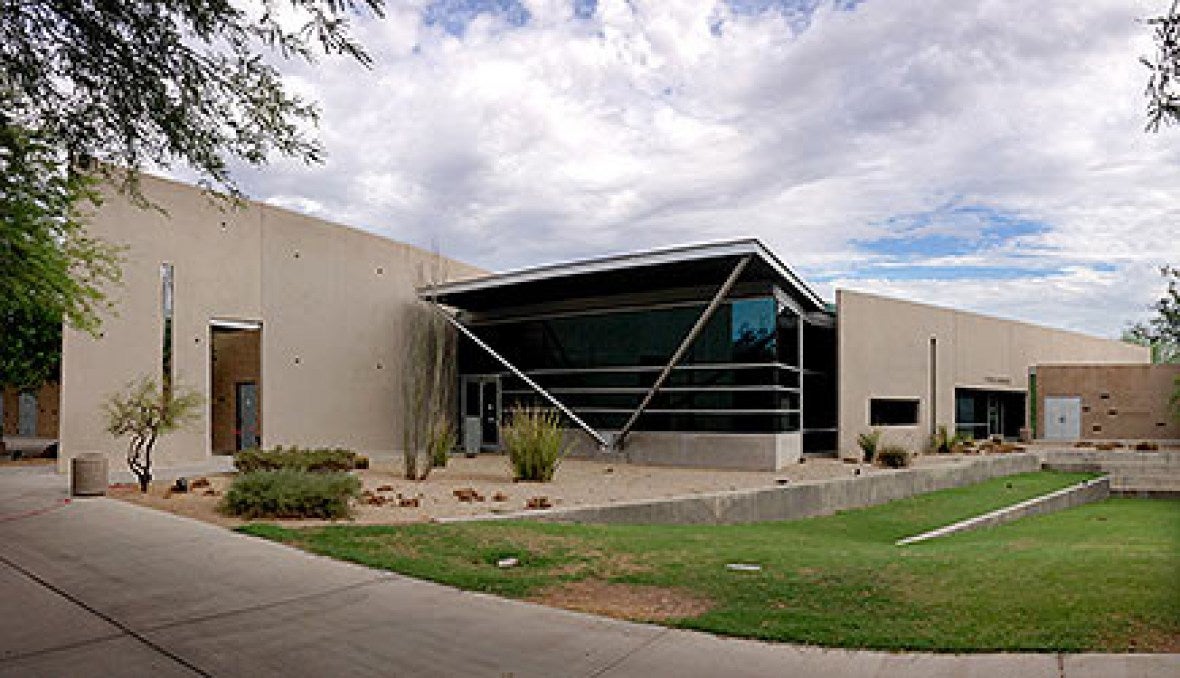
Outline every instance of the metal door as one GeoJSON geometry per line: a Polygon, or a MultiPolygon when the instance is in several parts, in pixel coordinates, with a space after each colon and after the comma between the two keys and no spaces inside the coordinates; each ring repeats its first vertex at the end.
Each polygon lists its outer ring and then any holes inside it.
{"type": "Polygon", "coordinates": [[[253,382],[238,382],[236,386],[236,450],[252,449],[259,447],[257,384],[253,382]]]}
{"type": "Polygon", "coordinates": [[[465,376],[462,380],[461,408],[463,415],[463,442],[465,451],[470,455],[482,449],[499,449],[499,430],[501,406],[500,379],[495,376],[465,376]]]}
{"type": "Polygon", "coordinates": [[[1045,440],[1078,440],[1081,436],[1081,397],[1044,397],[1045,440]]]}
{"type": "Polygon", "coordinates": [[[18,427],[17,434],[20,436],[35,437],[37,434],[37,425],[38,405],[36,393],[30,392],[23,392],[19,394],[18,403],[18,427]]]}
{"type": "Polygon", "coordinates": [[[487,448],[499,448],[500,400],[499,383],[498,379],[491,379],[483,382],[481,389],[481,446],[487,448]]]}

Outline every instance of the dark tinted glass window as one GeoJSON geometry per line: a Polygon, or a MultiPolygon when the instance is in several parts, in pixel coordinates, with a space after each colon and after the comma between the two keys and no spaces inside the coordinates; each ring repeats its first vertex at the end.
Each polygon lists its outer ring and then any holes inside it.
{"type": "Polygon", "coordinates": [[[906,426],[918,424],[919,412],[919,399],[893,399],[875,398],[870,400],[870,426],[906,426]]]}
{"type": "MultiPolygon", "coordinates": [[[[634,366],[659,366],[664,365],[704,310],[702,306],[610,312],[585,315],[532,319],[473,327],[476,333],[510,361],[524,369],[544,369],[634,366]]],[[[772,297],[734,300],[721,306],[705,326],[681,363],[773,362],[777,358],[776,305],[772,297]]]]}

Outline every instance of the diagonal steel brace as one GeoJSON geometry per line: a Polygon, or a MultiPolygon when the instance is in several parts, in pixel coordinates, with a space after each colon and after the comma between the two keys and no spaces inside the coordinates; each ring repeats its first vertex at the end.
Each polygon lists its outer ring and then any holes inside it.
{"type": "Polygon", "coordinates": [[[598,442],[601,448],[605,448],[609,446],[604,437],[575,414],[569,408],[493,349],[450,313],[445,310],[434,301],[429,301],[430,306],[439,313],[451,324],[530,387],[550,402],[567,417],[598,442]]]}
{"type": "Polygon", "coordinates": [[[696,339],[699,334],[736,283],[751,260],[753,255],[745,255],[736,265],[683,340],[648,391],[640,404],[614,438],[612,447],[621,451],[626,437],[630,432],[638,419],[650,404],[659,390],[696,339]]]}

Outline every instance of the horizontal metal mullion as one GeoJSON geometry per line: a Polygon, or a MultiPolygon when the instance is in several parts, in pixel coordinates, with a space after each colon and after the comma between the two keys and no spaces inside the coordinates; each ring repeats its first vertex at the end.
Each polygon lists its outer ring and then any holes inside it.
{"type": "MultiPolygon", "coordinates": [[[[628,313],[637,313],[646,311],[682,308],[704,308],[708,303],[708,299],[661,302],[649,304],[625,305],[612,308],[600,308],[544,312],[496,318],[481,319],[470,324],[472,328],[532,321],[540,321],[573,317],[601,316],[628,313]]],[[[757,298],[764,295],[755,295],[747,298],[757,298]]]]}
{"type": "MultiPolygon", "coordinates": [[[[664,368],[661,366],[605,366],[588,368],[546,368],[521,370],[527,375],[580,374],[586,373],[639,372],[658,372],[664,368]]],[[[794,372],[800,371],[797,366],[777,362],[775,363],[712,363],[679,365],[675,367],[674,371],[710,370],[714,371],[776,368],[794,372]]],[[[510,374],[506,371],[491,374],[510,374]]]]}
{"type": "MultiPolygon", "coordinates": [[[[738,386],[682,386],[661,388],[661,392],[693,393],[704,392],[753,392],[757,393],[800,392],[801,388],[775,385],[740,385],[738,386]]],[[[639,387],[548,387],[545,389],[552,393],[577,394],[615,394],[646,393],[647,388],[639,387]]],[[[503,389],[504,394],[532,393],[531,389],[503,389]]]]}
{"type": "MultiPolygon", "coordinates": [[[[644,413],[653,414],[672,414],[727,415],[731,414],[742,415],[777,415],[800,414],[800,409],[775,410],[771,409],[647,409],[644,413]]],[[[633,409],[578,407],[576,411],[581,413],[598,414],[609,414],[613,413],[626,414],[632,413],[633,409]]]]}

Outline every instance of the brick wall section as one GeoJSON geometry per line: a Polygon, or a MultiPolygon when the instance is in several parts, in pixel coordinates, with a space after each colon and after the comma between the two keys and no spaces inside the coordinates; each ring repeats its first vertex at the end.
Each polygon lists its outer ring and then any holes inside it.
{"type": "MultiPolygon", "coordinates": [[[[38,405],[36,438],[58,439],[59,427],[60,386],[56,381],[43,385],[37,392],[37,401],[38,405]]],[[[19,411],[19,392],[11,387],[5,387],[0,390],[0,395],[3,399],[3,411],[2,432],[3,436],[16,436],[18,431],[19,411]]]]}
{"type": "Polygon", "coordinates": [[[1037,365],[1037,397],[1041,402],[1038,408],[1038,432],[1045,431],[1043,399],[1050,396],[1082,397],[1081,438],[1095,440],[1180,439],[1180,422],[1171,413],[1169,401],[1175,388],[1175,380],[1180,377],[1180,365],[1156,364],[1118,364],[1114,365],[1037,365]]]}

